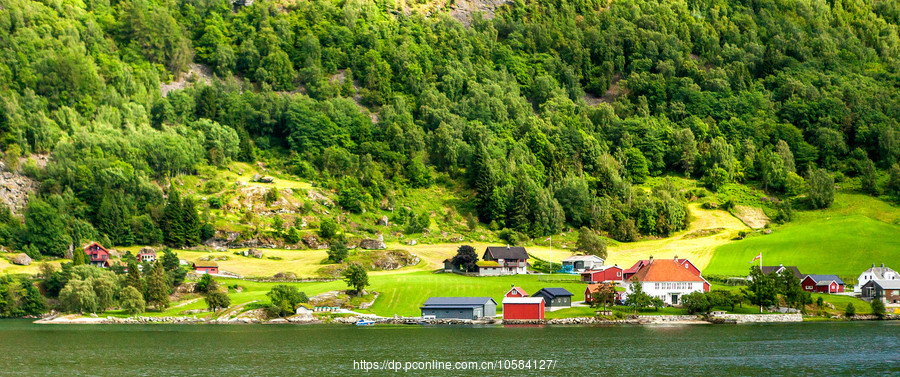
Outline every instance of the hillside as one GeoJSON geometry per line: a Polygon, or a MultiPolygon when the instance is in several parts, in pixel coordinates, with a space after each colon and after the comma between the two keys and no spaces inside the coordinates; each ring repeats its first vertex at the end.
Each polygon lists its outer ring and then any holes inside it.
{"type": "Polygon", "coordinates": [[[705,270],[706,274],[737,275],[747,274],[751,259],[762,252],[764,265],[796,265],[804,273],[837,274],[847,280],[847,284],[854,284],[859,274],[873,264],[896,264],[900,256],[900,208],[857,194],[837,194],[834,207],[823,210],[798,213],[796,219],[790,223],[780,227],[772,234],[750,238],[716,248],[705,270]]]}

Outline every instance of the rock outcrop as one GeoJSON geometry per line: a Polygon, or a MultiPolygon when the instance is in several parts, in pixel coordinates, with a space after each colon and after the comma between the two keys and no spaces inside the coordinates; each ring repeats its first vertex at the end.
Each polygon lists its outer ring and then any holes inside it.
{"type": "Polygon", "coordinates": [[[18,265],[27,266],[31,264],[32,262],[32,258],[31,258],[27,255],[23,253],[21,253],[10,259],[11,263],[18,265]]]}

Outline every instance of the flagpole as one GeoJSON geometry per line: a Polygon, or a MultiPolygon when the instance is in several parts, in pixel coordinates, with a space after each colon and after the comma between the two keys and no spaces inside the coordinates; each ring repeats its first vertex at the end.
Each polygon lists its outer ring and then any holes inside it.
{"type": "Polygon", "coordinates": [[[549,271],[548,282],[551,280],[552,276],[552,234],[549,238],[549,271]]]}

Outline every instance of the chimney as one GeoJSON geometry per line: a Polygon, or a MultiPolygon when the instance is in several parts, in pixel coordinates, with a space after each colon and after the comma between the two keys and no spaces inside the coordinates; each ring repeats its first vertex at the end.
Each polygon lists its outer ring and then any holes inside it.
{"type": "Polygon", "coordinates": [[[653,259],[653,258],[652,254],[650,257],[649,255],[649,263],[652,263],[653,259]]]}
{"type": "Polygon", "coordinates": [[[875,266],[875,265],[873,262],[871,267],[874,268],[875,266]]]}
{"type": "Polygon", "coordinates": [[[508,250],[510,248],[509,244],[507,244],[506,247],[508,250]]]}
{"type": "Polygon", "coordinates": [[[884,268],[885,266],[885,264],[883,263],[881,263],[881,267],[884,268]]]}
{"type": "Polygon", "coordinates": [[[678,261],[678,256],[676,255],[673,257],[676,262],[678,261]]]}

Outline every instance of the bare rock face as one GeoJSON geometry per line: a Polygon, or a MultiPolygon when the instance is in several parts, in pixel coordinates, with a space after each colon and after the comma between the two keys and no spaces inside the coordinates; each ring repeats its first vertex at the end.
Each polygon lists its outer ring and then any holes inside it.
{"type": "Polygon", "coordinates": [[[388,217],[385,215],[384,215],[378,220],[377,225],[382,226],[388,226],[389,224],[388,217]]]}
{"type": "Polygon", "coordinates": [[[302,241],[305,245],[311,249],[325,249],[329,247],[328,243],[320,242],[316,235],[307,235],[302,237],[302,241]]]}
{"type": "Polygon", "coordinates": [[[359,246],[361,249],[378,250],[386,249],[387,247],[383,240],[384,239],[364,239],[359,242],[359,246]]]}
{"type": "Polygon", "coordinates": [[[28,195],[36,189],[36,183],[29,178],[22,175],[5,171],[0,174],[0,202],[8,206],[13,213],[22,213],[27,200],[28,195]]]}
{"type": "Polygon", "coordinates": [[[18,265],[27,266],[31,264],[32,260],[33,259],[23,253],[20,253],[11,259],[11,263],[18,265]]]}
{"type": "Polygon", "coordinates": [[[270,183],[274,182],[274,178],[270,176],[265,176],[263,177],[258,179],[258,182],[263,183],[270,183]]]}

